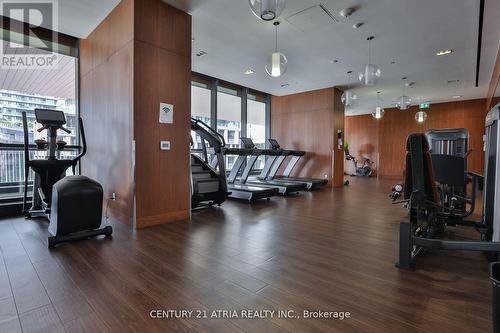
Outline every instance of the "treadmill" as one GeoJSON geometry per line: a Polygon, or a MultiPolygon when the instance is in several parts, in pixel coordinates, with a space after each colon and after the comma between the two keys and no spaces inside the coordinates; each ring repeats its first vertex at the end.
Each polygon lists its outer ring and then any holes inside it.
{"type": "Polygon", "coordinates": [[[270,179],[278,181],[296,182],[305,183],[307,190],[313,190],[325,187],[328,183],[328,179],[313,178],[293,177],[289,176],[301,157],[305,155],[305,151],[293,150],[285,150],[281,148],[277,140],[273,139],[267,139],[273,149],[271,150],[282,151],[281,155],[276,158],[274,162],[270,165],[266,175],[266,179],[270,179]],[[290,160],[284,171],[283,175],[276,175],[278,171],[284,162],[287,156],[291,156],[290,160]]]}
{"type": "Polygon", "coordinates": [[[278,194],[278,188],[274,187],[264,187],[246,183],[237,177],[247,160],[247,157],[253,154],[253,149],[235,148],[228,148],[224,147],[223,150],[224,155],[234,155],[238,156],[227,178],[228,189],[231,193],[228,197],[233,198],[246,200],[251,203],[256,200],[263,199],[267,199],[278,194]]]}
{"type": "Polygon", "coordinates": [[[306,184],[298,182],[289,182],[282,180],[278,181],[259,176],[255,177],[249,177],[250,173],[258,158],[258,157],[263,155],[272,158],[281,154],[281,152],[273,149],[257,149],[251,138],[242,137],[240,139],[245,150],[251,150],[252,152],[250,159],[249,159],[240,179],[242,183],[248,184],[253,186],[277,188],[280,194],[285,195],[293,193],[297,195],[299,191],[306,189],[306,184]]]}

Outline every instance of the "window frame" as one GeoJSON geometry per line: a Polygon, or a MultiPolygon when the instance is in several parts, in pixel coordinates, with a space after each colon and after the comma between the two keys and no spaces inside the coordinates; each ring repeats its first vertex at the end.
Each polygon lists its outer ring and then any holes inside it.
{"type": "Polygon", "coordinates": [[[211,90],[211,122],[210,126],[217,130],[217,101],[217,92],[227,93],[241,98],[241,131],[240,137],[247,137],[247,103],[249,99],[265,103],[266,109],[265,120],[266,118],[266,136],[265,138],[266,142],[270,138],[271,130],[271,95],[248,87],[246,87],[193,71],[192,73],[191,82],[205,85],[209,89],[211,90]]]}

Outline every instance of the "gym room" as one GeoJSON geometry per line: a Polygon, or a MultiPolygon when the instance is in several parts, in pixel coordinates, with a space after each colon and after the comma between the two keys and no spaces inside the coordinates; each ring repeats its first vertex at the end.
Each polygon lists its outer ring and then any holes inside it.
{"type": "Polygon", "coordinates": [[[500,57],[500,0],[1,0],[0,9],[0,332],[440,332],[500,332],[500,57]]]}

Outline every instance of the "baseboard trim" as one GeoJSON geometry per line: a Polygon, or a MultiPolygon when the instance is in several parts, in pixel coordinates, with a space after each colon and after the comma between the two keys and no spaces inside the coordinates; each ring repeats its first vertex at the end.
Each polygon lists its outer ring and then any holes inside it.
{"type": "Polygon", "coordinates": [[[190,210],[183,210],[161,214],[151,216],[143,217],[137,217],[136,222],[136,229],[141,229],[157,225],[175,222],[180,221],[188,221],[190,217],[190,210]]]}

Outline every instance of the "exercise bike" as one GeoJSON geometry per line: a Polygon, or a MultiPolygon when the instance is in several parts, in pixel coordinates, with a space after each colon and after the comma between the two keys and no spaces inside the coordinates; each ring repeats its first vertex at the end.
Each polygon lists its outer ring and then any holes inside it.
{"type": "Polygon", "coordinates": [[[65,141],[57,141],[57,131],[62,130],[69,134],[72,132],[65,128],[66,120],[63,111],[40,109],[35,109],[36,121],[43,126],[36,131],[41,132],[47,129],[47,140],[41,139],[35,140],[36,146],[30,146],[26,112],[22,112],[24,135],[25,178],[23,202],[23,212],[27,218],[38,217],[47,218],[50,222],[48,230],[51,235],[48,239],[48,246],[51,248],[62,242],[74,241],[100,235],[112,235],[112,226],[107,226],[101,229],[103,193],[102,185],[84,176],[75,175],[78,163],[85,154],[87,150],[82,118],[79,118],[79,126],[82,143],[82,152],[72,159],[60,159],[61,152],[68,146],[65,141]],[[28,199],[28,186],[30,169],[34,170],[33,194],[31,207],[27,209],[28,199]],[[46,154],[45,158],[30,159],[30,148],[46,154]],[[66,172],[71,166],[74,176],[66,176],[66,172]]]}
{"type": "Polygon", "coordinates": [[[357,159],[350,154],[348,149],[346,147],[345,152],[346,160],[348,161],[352,161],[354,165],[355,169],[355,174],[350,175],[353,176],[369,177],[372,175],[373,171],[372,165],[375,164],[369,158],[365,158],[362,165],[358,166],[359,162],[357,159]]]}

